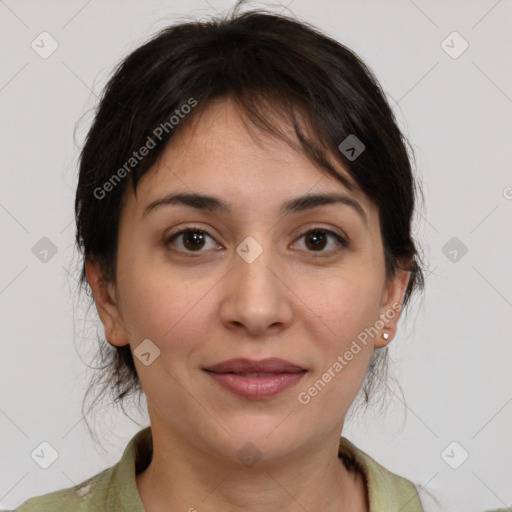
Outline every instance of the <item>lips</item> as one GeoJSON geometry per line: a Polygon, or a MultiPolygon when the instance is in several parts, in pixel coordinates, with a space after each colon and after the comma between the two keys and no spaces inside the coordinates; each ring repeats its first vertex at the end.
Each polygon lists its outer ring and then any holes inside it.
{"type": "Polygon", "coordinates": [[[224,374],[230,373],[247,376],[264,376],[288,373],[295,373],[308,371],[297,365],[285,360],[277,358],[269,358],[257,361],[245,358],[237,358],[222,362],[204,369],[213,373],[224,374]]]}
{"type": "Polygon", "coordinates": [[[211,378],[224,388],[244,399],[257,400],[269,399],[296,385],[304,376],[309,371],[284,359],[270,358],[258,361],[247,359],[239,358],[222,362],[204,369],[211,378]]]}

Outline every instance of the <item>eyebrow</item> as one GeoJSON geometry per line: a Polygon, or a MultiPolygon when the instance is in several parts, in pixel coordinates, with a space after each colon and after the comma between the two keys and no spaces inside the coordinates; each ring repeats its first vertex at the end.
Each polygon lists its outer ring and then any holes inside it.
{"type": "MultiPolygon", "coordinates": [[[[182,205],[205,211],[228,214],[232,212],[228,203],[218,197],[197,193],[172,193],[152,202],[146,206],[143,213],[143,217],[161,207],[175,205],[182,205]]],[[[363,220],[366,225],[368,225],[368,219],[366,213],[360,203],[352,197],[342,193],[323,193],[319,194],[308,194],[287,200],[281,207],[280,212],[283,215],[291,213],[301,212],[321,206],[336,204],[344,204],[354,209],[363,220]]]]}

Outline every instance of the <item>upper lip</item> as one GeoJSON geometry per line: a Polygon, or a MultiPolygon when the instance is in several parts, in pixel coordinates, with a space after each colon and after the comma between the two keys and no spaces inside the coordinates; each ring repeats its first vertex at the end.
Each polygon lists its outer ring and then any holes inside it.
{"type": "Polygon", "coordinates": [[[277,358],[270,358],[259,360],[253,360],[245,358],[234,358],[203,369],[216,373],[293,373],[307,370],[288,361],[277,358]]]}

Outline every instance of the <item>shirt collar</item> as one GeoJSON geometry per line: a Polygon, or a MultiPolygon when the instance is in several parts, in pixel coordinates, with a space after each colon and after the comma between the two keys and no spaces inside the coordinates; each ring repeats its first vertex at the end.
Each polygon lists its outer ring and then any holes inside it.
{"type": "MultiPolygon", "coordinates": [[[[338,454],[347,469],[359,471],[363,474],[366,484],[371,512],[378,512],[389,510],[391,505],[401,506],[402,512],[409,512],[422,511],[417,493],[411,482],[389,471],[360,449],[345,437],[340,437],[338,454]]],[[[122,504],[126,512],[145,512],[136,482],[136,474],[142,472],[150,463],[153,450],[151,427],[148,426],[136,434],[127,445],[117,466],[114,478],[117,497],[122,504]]]]}

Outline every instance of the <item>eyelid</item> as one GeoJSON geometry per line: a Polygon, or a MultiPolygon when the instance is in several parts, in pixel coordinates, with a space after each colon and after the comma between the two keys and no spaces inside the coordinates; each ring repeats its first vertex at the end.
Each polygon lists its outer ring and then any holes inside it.
{"type": "MultiPolygon", "coordinates": [[[[207,230],[195,225],[191,225],[183,228],[164,237],[163,244],[165,247],[170,246],[172,241],[182,235],[188,232],[199,232],[205,235],[210,238],[214,241],[219,245],[215,238],[210,234],[207,230]]],[[[188,251],[184,251],[180,249],[174,249],[174,251],[183,254],[194,255],[194,251],[188,251]]],[[[197,255],[209,251],[195,251],[197,255]]]]}
{"type": "Polygon", "coordinates": [[[304,231],[301,230],[299,236],[304,236],[304,235],[316,230],[321,231],[325,231],[326,233],[330,233],[345,240],[347,243],[352,242],[351,238],[345,232],[338,228],[337,227],[338,231],[334,230],[337,228],[330,227],[320,224],[315,224],[309,228],[304,231]]]}
{"type": "Polygon", "coordinates": [[[306,231],[302,231],[296,239],[298,241],[308,234],[313,233],[317,231],[323,231],[326,235],[335,239],[340,247],[326,251],[303,251],[315,257],[326,257],[338,255],[341,252],[348,249],[350,245],[351,241],[348,236],[344,234],[340,234],[333,230],[324,226],[319,225],[308,228],[306,231]]]}

